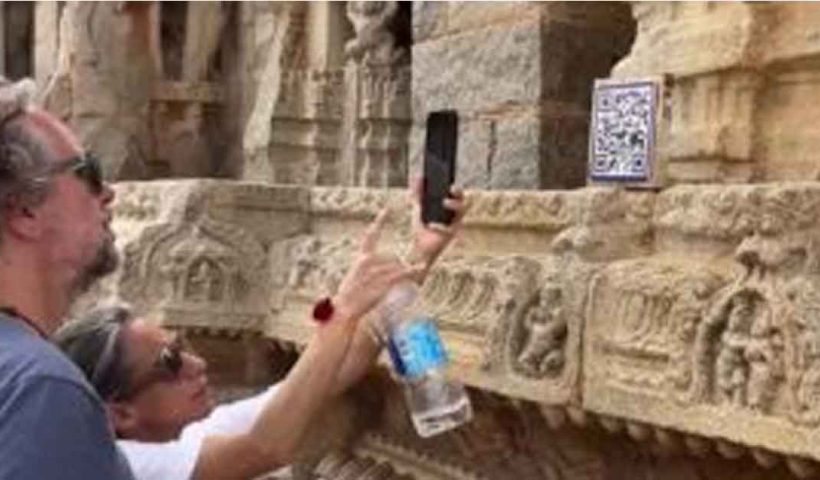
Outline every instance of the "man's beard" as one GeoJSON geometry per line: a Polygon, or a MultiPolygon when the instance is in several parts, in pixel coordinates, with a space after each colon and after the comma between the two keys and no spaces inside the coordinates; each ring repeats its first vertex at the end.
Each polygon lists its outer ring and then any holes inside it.
{"type": "Polygon", "coordinates": [[[114,244],[114,239],[113,235],[109,233],[101,244],[92,260],[83,270],[78,277],[75,292],[75,296],[84,293],[99,279],[115,271],[119,264],[119,255],[114,244]]]}

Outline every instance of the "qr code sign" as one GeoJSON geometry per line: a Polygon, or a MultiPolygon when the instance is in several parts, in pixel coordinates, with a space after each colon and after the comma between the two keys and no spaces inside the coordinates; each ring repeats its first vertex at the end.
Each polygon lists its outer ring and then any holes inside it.
{"type": "Polygon", "coordinates": [[[654,153],[655,123],[658,88],[656,83],[644,81],[618,84],[606,83],[596,84],[593,99],[590,163],[590,178],[595,181],[646,181],[650,179],[652,163],[654,153]]]}

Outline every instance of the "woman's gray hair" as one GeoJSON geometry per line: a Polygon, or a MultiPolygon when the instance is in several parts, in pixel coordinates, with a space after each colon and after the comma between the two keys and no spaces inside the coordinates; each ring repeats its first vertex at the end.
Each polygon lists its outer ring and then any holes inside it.
{"type": "MultiPolygon", "coordinates": [[[[31,130],[27,128],[19,121],[32,103],[36,88],[34,81],[28,78],[13,83],[0,75],[0,207],[8,206],[12,201],[25,206],[35,206],[44,200],[48,192],[48,184],[45,180],[49,165],[48,152],[31,130]]],[[[0,239],[2,239],[2,222],[0,222],[0,239]]]]}
{"type": "Polygon", "coordinates": [[[115,398],[117,394],[126,391],[129,377],[129,373],[125,361],[125,346],[122,333],[124,329],[134,318],[132,310],[126,305],[119,304],[95,309],[75,320],[68,322],[55,333],[53,340],[62,351],[80,368],[103,400],[115,398]]]}

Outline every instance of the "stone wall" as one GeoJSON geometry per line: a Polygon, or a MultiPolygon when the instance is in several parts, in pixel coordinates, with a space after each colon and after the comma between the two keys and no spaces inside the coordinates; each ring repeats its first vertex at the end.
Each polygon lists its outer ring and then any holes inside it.
{"type": "Polygon", "coordinates": [[[493,189],[520,188],[530,189],[579,187],[585,184],[587,138],[591,86],[595,77],[607,77],[614,62],[628,52],[634,31],[628,5],[617,3],[550,3],[414,2],[413,107],[414,131],[411,143],[411,157],[418,162],[423,148],[424,122],[429,111],[454,108],[460,115],[460,138],[458,148],[458,181],[467,186],[493,189]]]}
{"type": "Polygon", "coordinates": [[[670,181],[674,183],[707,182],[747,182],[816,179],[818,170],[816,123],[817,111],[814,100],[818,46],[813,22],[820,14],[820,7],[811,3],[789,2],[769,4],[726,2],[638,3],[632,8],[638,24],[638,32],[633,49],[614,69],[613,76],[624,77],[670,74],[673,78],[670,109],[671,121],[668,148],[670,181]]]}
{"type": "MultiPolygon", "coordinates": [[[[609,454],[611,433],[635,440],[634,455],[718,455],[705,463],[750,457],[761,467],[810,479],[820,458],[813,439],[817,432],[817,308],[818,242],[817,217],[820,189],[815,183],[787,183],[755,186],[675,187],[656,193],[597,188],[549,192],[468,192],[472,203],[463,238],[434,269],[423,291],[427,310],[435,314],[453,361],[451,373],[471,387],[480,414],[474,424],[447,437],[472,446],[460,452],[413,439],[400,396],[382,405],[382,420],[357,448],[414,472],[415,478],[508,478],[502,472],[544,463],[565,472],[587,469],[566,478],[606,478],[625,466],[609,454]],[[530,434],[532,443],[491,447],[521,461],[468,463],[470,448],[487,448],[485,435],[498,435],[523,415],[528,426],[541,422],[546,430],[530,434]],[[581,429],[564,448],[588,453],[566,465],[552,463],[550,450],[524,455],[525,450],[550,440],[569,424],[581,429]],[[441,475],[418,473],[430,448],[441,475]],[[462,473],[445,473],[450,462],[462,473]],[[417,453],[402,457],[403,447],[417,453]]],[[[314,327],[303,319],[315,299],[338,282],[352,255],[356,234],[384,204],[394,209],[384,248],[399,252],[406,248],[409,220],[403,191],[324,187],[268,186],[222,181],[124,183],[117,186],[114,227],[125,258],[122,270],[97,295],[123,297],[167,326],[188,329],[198,335],[269,339],[280,345],[303,345],[314,327]]],[[[763,471],[729,462],[723,468],[745,470],[743,478],[759,478],[763,471]]],[[[390,380],[377,389],[382,397],[397,387],[390,380]]]]}

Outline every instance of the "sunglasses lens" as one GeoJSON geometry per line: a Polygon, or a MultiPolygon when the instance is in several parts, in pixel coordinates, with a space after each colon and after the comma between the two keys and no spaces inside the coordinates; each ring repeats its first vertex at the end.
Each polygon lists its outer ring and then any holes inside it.
{"type": "Polygon", "coordinates": [[[89,153],[83,157],[82,161],[74,170],[75,174],[87,184],[93,194],[100,194],[103,189],[103,182],[101,165],[97,157],[89,153]]]}
{"type": "Polygon", "coordinates": [[[161,352],[160,360],[162,367],[169,373],[175,377],[179,374],[183,364],[182,351],[178,346],[173,346],[171,347],[167,347],[161,352]]]}

